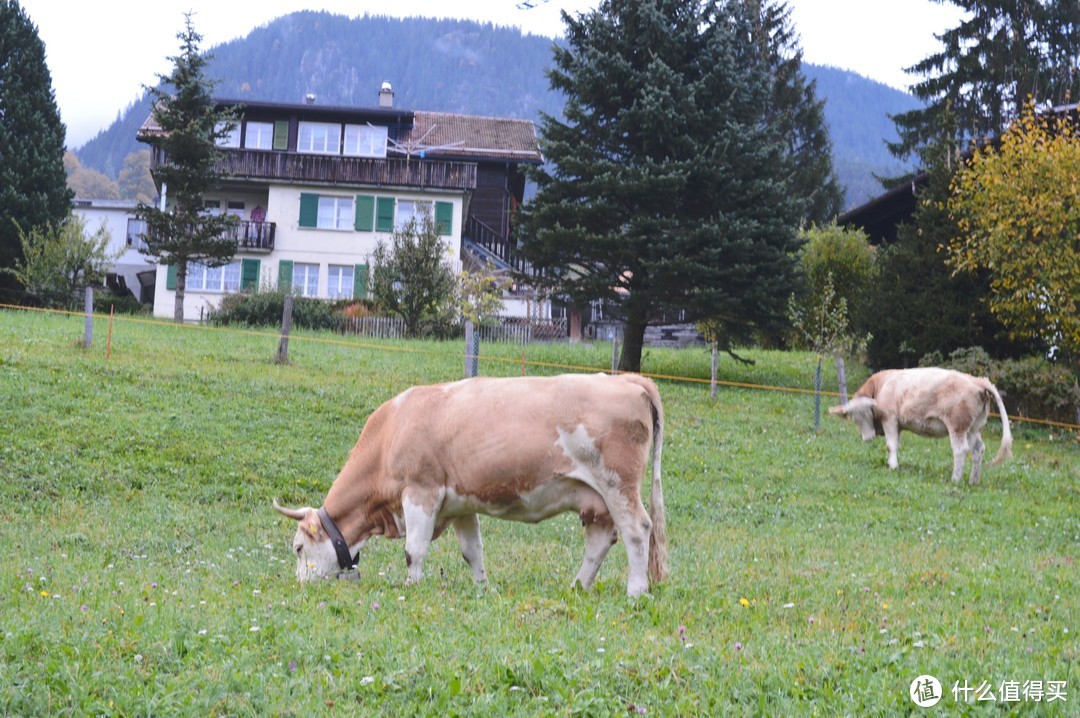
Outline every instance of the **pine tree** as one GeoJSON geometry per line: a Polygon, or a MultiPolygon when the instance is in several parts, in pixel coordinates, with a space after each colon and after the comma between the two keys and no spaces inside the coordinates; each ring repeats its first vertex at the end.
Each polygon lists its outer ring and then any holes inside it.
{"type": "Polygon", "coordinates": [[[690,320],[709,319],[722,324],[727,345],[783,320],[795,270],[793,255],[803,203],[791,191],[792,162],[781,127],[769,120],[773,97],[769,63],[754,39],[760,18],[743,4],[654,0],[630,3],[606,0],[593,12],[573,18],[564,14],[566,44],[554,48],[554,66],[549,72],[551,87],[566,96],[565,121],[544,114],[541,121],[542,147],[552,167],[536,171],[537,195],[523,210],[519,236],[524,255],[546,274],[536,281],[580,304],[600,297],[618,305],[627,322],[619,369],[639,371],[645,326],[666,310],[684,310],[690,320]]]}
{"type": "MultiPolygon", "coordinates": [[[[20,237],[34,230],[58,226],[68,215],[71,205],[71,194],[67,188],[63,160],[66,129],[60,119],[45,58],[45,47],[38,36],[36,28],[16,0],[0,0],[0,268],[12,269],[23,259],[20,237]]],[[[13,274],[0,271],[0,295],[15,291],[17,285],[13,274]]]]}
{"type": "Polygon", "coordinates": [[[223,265],[232,260],[238,246],[234,231],[237,218],[226,214],[216,215],[205,212],[205,194],[220,185],[220,175],[215,165],[221,158],[216,142],[235,126],[235,119],[230,113],[219,110],[212,96],[213,83],[205,77],[205,67],[209,58],[199,54],[200,35],[194,30],[190,14],[185,17],[185,29],[176,36],[181,42],[181,54],[170,58],[175,63],[171,74],[158,76],[163,85],[147,89],[154,99],[153,118],[161,130],[153,140],[164,152],[167,158],[154,171],[169,205],[163,210],[154,204],[140,203],[135,210],[136,216],[146,221],[146,249],[140,249],[163,264],[176,266],[174,318],[178,323],[184,321],[184,297],[189,263],[195,262],[211,267],[223,265]]]}
{"type": "Polygon", "coordinates": [[[900,140],[888,146],[895,156],[902,159],[918,154],[918,150],[935,142],[946,128],[942,121],[947,110],[951,115],[952,138],[963,143],[999,137],[1018,115],[1029,99],[1037,104],[1061,105],[1080,100],[1080,4],[1075,0],[947,0],[967,12],[960,24],[938,36],[943,48],[907,70],[925,77],[910,90],[925,106],[893,116],[900,140]]]}

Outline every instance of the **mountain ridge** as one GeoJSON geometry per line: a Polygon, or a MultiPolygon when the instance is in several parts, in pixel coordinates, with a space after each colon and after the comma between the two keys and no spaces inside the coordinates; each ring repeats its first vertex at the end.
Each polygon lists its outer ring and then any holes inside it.
{"type": "MultiPolygon", "coordinates": [[[[251,31],[245,36],[210,48],[206,76],[216,81],[213,94],[222,98],[299,103],[312,94],[316,103],[340,106],[376,106],[381,82],[390,81],[395,91],[394,106],[409,109],[540,120],[541,114],[561,116],[563,98],[549,87],[546,74],[555,40],[506,27],[466,20],[372,16],[352,18],[323,11],[304,10],[284,15],[251,31]]],[[[804,63],[804,74],[816,84],[817,97],[826,99],[825,114],[833,144],[834,168],[847,195],[846,206],[855,206],[882,192],[876,177],[901,175],[911,168],[891,157],[884,144],[896,138],[890,116],[915,107],[918,102],[909,95],[851,71],[804,63]]],[[[129,153],[145,147],[134,139],[137,130],[150,112],[150,99],[145,93],[125,108],[111,125],[74,150],[82,164],[115,179],[129,153]]]]}

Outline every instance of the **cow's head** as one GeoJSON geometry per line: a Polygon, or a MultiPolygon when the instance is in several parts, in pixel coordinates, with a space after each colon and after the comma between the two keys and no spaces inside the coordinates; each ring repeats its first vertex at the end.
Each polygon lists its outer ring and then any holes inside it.
{"type": "Polygon", "coordinates": [[[318,510],[308,507],[297,509],[291,509],[280,506],[275,499],[273,506],[280,513],[299,522],[298,528],[293,540],[293,549],[297,557],[297,579],[302,582],[342,575],[343,569],[339,564],[338,552],[319,515],[318,510]]]}
{"type": "Polygon", "coordinates": [[[876,404],[876,399],[864,396],[856,396],[843,405],[830,407],[830,414],[853,421],[859,429],[864,441],[872,441],[877,434],[875,426],[874,411],[876,404]]]}

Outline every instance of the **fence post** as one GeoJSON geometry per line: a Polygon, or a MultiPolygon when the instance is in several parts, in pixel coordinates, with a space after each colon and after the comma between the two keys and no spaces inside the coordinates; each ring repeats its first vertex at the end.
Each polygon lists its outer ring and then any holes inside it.
{"type": "Polygon", "coordinates": [[[471,320],[466,320],[464,328],[465,332],[465,377],[469,378],[477,376],[478,372],[478,355],[479,335],[475,330],[471,320]]]}
{"type": "Polygon", "coordinates": [[[816,433],[820,427],[820,412],[821,396],[822,374],[822,358],[819,354],[814,383],[815,384],[814,403],[814,429],[816,433]]]}
{"type": "Polygon", "coordinates": [[[291,293],[284,296],[284,305],[282,321],[281,337],[276,360],[278,364],[284,364],[288,363],[288,352],[289,336],[291,329],[291,320],[293,300],[291,293]]]}
{"type": "Polygon", "coordinates": [[[85,289],[84,302],[85,319],[84,342],[84,348],[89,349],[92,343],[93,325],[93,288],[88,285],[85,289]]]}
{"type": "Polygon", "coordinates": [[[612,339],[612,350],[611,373],[613,375],[617,374],[618,370],[618,348],[619,348],[617,332],[614,332],[612,339]]]}
{"type": "Polygon", "coordinates": [[[718,364],[719,360],[719,356],[717,344],[714,341],[712,348],[711,379],[711,397],[715,399],[717,392],[718,364]]]}

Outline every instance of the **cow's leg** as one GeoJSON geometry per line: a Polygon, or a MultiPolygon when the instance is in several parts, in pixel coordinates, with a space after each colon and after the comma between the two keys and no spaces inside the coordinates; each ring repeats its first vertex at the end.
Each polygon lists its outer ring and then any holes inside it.
{"type": "Polygon", "coordinates": [[[635,597],[648,592],[648,555],[652,523],[639,496],[629,499],[616,489],[604,497],[610,513],[619,532],[623,538],[628,558],[628,578],[627,591],[629,596],[635,597]]]}
{"type": "Polygon", "coordinates": [[[888,453],[888,468],[893,469],[898,468],[898,451],[900,444],[900,429],[898,421],[894,420],[887,420],[882,422],[882,426],[888,453]]]}
{"type": "Polygon", "coordinates": [[[590,590],[594,583],[599,569],[609,550],[618,541],[618,533],[610,515],[603,515],[585,523],[585,548],[583,561],[575,580],[585,591],[590,590]]]}
{"type": "Polygon", "coordinates": [[[488,582],[483,560],[483,548],[478,517],[475,513],[455,518],[452,523],[463,557],[472,570],[474,582],[481,584],[488,582]]]}
{"type": "Polygon", "coordinates": [[[972,464],[969,482],[972,484],[978,484],[980,480],[980,470],[985,450],[985,446],[980,433],[976,432],[970,439],[970,449],[972,464]]]}
{"type": "Polygon", "coordinates": [[[950,431],[949,437],[952,448],[954,461],[952,474],[951,478],[953,482],[960,482],[966,458],[969,451],[969,443],[967,433],[950,431]]]}
{"type": "Polygon", "coordinates": [[[423,566],[435,529],[435,520],[439,502],[417,501],[408,493],[403,496],[402,505],[406,532],[405,543],[405,551],[408,579],[408,583],[416,583],[422,576],[423,566]]]}

